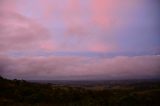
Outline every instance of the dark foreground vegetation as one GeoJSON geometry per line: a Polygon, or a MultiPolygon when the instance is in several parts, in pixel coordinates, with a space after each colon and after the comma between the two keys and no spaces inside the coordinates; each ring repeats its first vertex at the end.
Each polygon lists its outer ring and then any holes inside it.
{"type": "Polygon", "coordinates": [[[64,85],[58,86],[50,84],[41,84],[28,82],[21,80],[8,80],[1,77],[0,78],[0,106],[160,106],[160,83],[158,82],[146,83],[127,85],[117,85],[119,86],[114,85],[108,88],[106,88],[102,86],[94,85],[96,86],[92,88],[82,87],[84,86],[79,87],[76,87],[64,85]]]}

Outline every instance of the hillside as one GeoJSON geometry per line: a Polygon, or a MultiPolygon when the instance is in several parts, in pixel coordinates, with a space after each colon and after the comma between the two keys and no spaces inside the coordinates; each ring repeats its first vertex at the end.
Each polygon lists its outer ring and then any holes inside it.
{"type": "Polygon", "coordinates": [[[33,83],[22,80],[10,80],[0,77],[0,106],[160,106],[159,97],[160,99],[160,84],[159,82],[152,84],[148,84],[148,86],[146,82],[143,86],[139,85],[126,86],[120,85],[116,86],[115,84],[111,89],[104,88],[106,89],[102,89],[95,85],[94,89],[87,89],[83,86],[79,87],[67,86],[68,85],[54,86],[51,84],[45,84],[33,83]]]}

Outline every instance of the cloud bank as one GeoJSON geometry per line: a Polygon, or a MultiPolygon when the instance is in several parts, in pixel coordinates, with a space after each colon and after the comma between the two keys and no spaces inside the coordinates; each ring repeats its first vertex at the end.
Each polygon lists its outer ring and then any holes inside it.
{"type": "Polygon", "coordinates": [[[50,56],[46,57],[42,56],[15,57],[11,57],[1,56],[0,59],[0,74],[6,77],[11,78],[35,79],[88,79],[127,79],[142,78],[140,79],[147,78],[156,78],[160,77],[160,56],[156,55],[154,56],[135,56],[131,57],[125,56],[119,56],[111,58],[97,58],[66,56],[59,56],[61,57],[55,56],[50,56]]]}

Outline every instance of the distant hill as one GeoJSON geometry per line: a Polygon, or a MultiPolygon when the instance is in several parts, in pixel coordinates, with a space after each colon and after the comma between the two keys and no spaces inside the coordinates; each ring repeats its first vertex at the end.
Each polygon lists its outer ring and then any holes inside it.
{"type": "Polygon", "coordinates": [[[64,85],[53,86],[52,84],[47,84],[33,83],[22,80],[9,80],[2,77],[0,77],[0,106],[160,106],[160,100],[159,102],[160,94],[160,83],[157,82],[152,85],[151,82],[148,86],[147,82],[146,82],[141,85],[141,84],[129,86],[114,85],[113,88],[109,89],[103,89],[99,86],[95,85],[93,89],[87,89],[86,87],[80,86],[76,87],[64,85]]]}

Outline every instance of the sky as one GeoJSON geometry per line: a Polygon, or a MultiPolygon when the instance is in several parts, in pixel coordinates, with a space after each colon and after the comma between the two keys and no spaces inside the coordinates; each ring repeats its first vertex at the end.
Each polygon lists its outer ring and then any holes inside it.
{"type": "Polygon", "coordinates": [[[90,80],[113,79],[135,79],[156,78],[160,78],[160,20],[160,14],[159,10],[160,4],[159,0],[0,0],[0,75],[10,79],[43,80],[90,80]]]}

